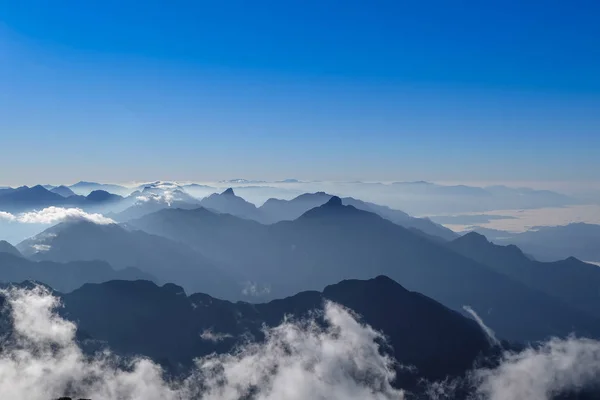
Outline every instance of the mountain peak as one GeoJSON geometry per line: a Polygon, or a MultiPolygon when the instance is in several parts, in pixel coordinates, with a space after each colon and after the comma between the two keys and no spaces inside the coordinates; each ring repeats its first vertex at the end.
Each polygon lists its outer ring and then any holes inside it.
{"type": "Polygon", "coordinates": [[[220,194],[222,195],[228,195],[235,196],[235,194],[232,188],[231,187],[225,190],[225,191],[220,194]]]}
{"type": "Polygon", "coordinates": [[[340,197],[336,196],[332,196],[327,202],[326,205],[329,206],[342,206],[342,201],[340,197]]]}
{"type": "Polygon", "coordinates": [[[49,190],[52,192],[58,194],[63,197],[67,198],[71,196],[74,196],[75,194],[71,189],[63,185],[62,185],[49,190]]]}
{"type": "Polygon", "coordinates": [[[481,234],[474,231],[472,231],[456,239],[455,240],[455,241],[460,242],[464,242],[474,244],[478,244],[487,245],[490,243],[489,242],[485,236],[481,234]]]}
{"type": "Polygon", "coordinates": [[[22,255],[17,248],[12,245],[8,242],[4,240],[0,240],[0,253],[7,253],[11,254],[15,256],[22,257],[22,255]]]}

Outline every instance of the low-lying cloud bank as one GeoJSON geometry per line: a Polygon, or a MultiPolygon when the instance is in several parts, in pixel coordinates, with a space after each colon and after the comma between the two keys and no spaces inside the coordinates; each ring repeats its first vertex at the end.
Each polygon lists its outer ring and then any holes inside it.
{"type": "Polygon", "coordinates": [[[66,208],[51,206],[38,211],[25,212],[15,215],[4,211],[0,211],[0,220],[4,220],[10,222],[14,222],[30,224],[51,224],[68,221],[87,221],[99,224],[107,224],[116,223],[113,220],[98,213],[88,213],[79,208],[66,208]]]}
{"type": "MultiPolygon", "coordinates": [[[[384,340],[381,334],[360,323],[344,308],[332,303],[326,304],[324,316],[329,328],[321,328],[313,321],[285,322],[268,331],[265,343],[249,343],[235,354],[210,356],[196,360],[196,367],[190,376],[180,381],[166,380],[160,367],[148,359],[138,358],[126,361],[107,352],[91,357],[85,356],[75,341],[76,325],[57,316],[55,310],[59,303],[46,289],[39,287],[31,290],[11,289],[2,293],[7,299],[7,311],[11,315],[14,334],[3,342],[0,357],[0,392],[4,398],[47,400],[67,394],[100,400],[205,400],[250,398],[260,400],[294,400],[323,399],[366,400],[405,399],[405,392],[391,387],[395,376],[393,360],[381,354],[376,341],[384,340]]],[[[560,391],[589,387],[600,381],[600,341],[570,338],[566,340],[555,339],[536,349],[531,348],[517,353],[506,353],[497,367],[472,371],[468,378],[473,387],[473,399],[498,400],[547,400],[560,391]]],[[[451,385],[433,384],[432,398],[452,398],[451,385]]]]}

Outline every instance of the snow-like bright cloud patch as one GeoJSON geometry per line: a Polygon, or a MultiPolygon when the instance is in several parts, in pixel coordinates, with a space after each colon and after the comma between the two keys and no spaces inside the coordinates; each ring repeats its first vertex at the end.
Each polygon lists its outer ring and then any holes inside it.
{"type": "Polygon", "coordinates": [[[66,208],[51,206],[38,211],[33,211],[16,214],[0,211],[0,220],[4,220],[10,222],[14,222],[30,224],[54,224],[59,222],[72,221],[79,221],[83,220],[99,224],[107,224],[116,223],[113,220],[98,213],[88,213],[79,208],[66,208]]]}

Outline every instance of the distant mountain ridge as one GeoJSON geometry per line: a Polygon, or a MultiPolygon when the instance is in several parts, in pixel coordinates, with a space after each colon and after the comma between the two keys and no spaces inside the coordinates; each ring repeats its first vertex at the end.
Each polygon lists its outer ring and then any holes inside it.
{"type": "MultiPolygon", "coordinates": [[[[392,209],[388,207],[366,202],[349,197],[346,197],[342,199],[342,204],[347,205],[351,205],[359,209],[372,212],[381,216],[391,221],[407,228],[416,228],[429,235],[439,237],[445,240],[453,240],[459,236],[449,229],[444,227],[424,218],[415,218],[401,211],[392,209]]],[[[269,199],[259,209],[268,220],[265,222],[272,223],[287,220],[294,220],[304,213],[313,208],[317,207],[326,203],[333,196],[324,192],[318,192],[314,193],[307,193],[290,200],[269,199]]]]}
{"type": "Polygon", "coordinates": [[[386,275],[454,309],[460,310],[465,305],[470,305],[480,312],[493,311],[486,315],[486,322],[504,338],[519,340],[540,340],[550,334],[563,335],[571,333],[574,326],[580,331],[599,335],[600,326],[595,319],[551,296],[536,290],[495,271],[490,267],[459,254],[442,243],[437,242],[391,222],[373,213],[342,205],[340,198],[332,197],[326,204],[310,210],[295,220],[266,225],[225,214],[215,214],[205,209],[187,210],[164,210],[130,222],[134,227],[184,243],[217,262],[232,275],[268,287],[267,298],[282,297],[298,291],[310,289],[319,290],[328,283],[350,278],[367,279],[377,275],[386,275]]]}
{"type": "Polygon", "coordinates": [[[221,213],[229,214],[248,219],[258,220],[262,219],[260,212],[255,205],[236,195],[231,187],[219,194],[215,193],[201,200],[200,203],[203,207],[211,209],[221,213]]]}
{"type": "Polygon", "coordinates": [[[504,237],[496,238],[495,241],[499,244],[515,244],[529,254],[531,254],[537,259],[544,261],[555,261],[567,258],[573,256],[585,261],[600,261],[600,225],[584,223],[572,223],[568,225],[536,227],[522,233],[504,235],[504,237]]]}
{"type": "Polygon", "coordinates": [[[76,194],[69,188],[66,186],[62,185],[57,187],[50,189],[51,192],[61,195],[63,197],[67,198],[71,196],[75,196],[76,194]]]}
{"type": "Polygon", "coordinates": [[[165,238],[140,231],[130,231],[116,224],[100,225],[85,221],[77,221],[58,224],[31,238],[20,243],[17,247],[23,255],[33,260],[41,261],[45,260],[59,262],[104,260],[117,269],[135,267],[154,276],[160,282],[178,282],[193,291],[201,291],[230,298],[241,298],[241,288],[239,284],[204,256],[185,245],[165,238]]]}
{"type": "Polygon", "coordinates": [[[485,237],[475,232],[471,232],[449,243],[451,248],[462,254],[486,265],[503,274],[550,295],[559,298],[582,311],[600,320],[600,267],[588,264],[571,257],[564,260],[552,262],[541,262],[532,260],[528,257],[515,245],[500,246],[487,241],[485,237]]]}
{"type": "Polygon", "coordinates": [[[82,208],[93,207],[118,202],[123,197],[100,190],[93,191],[86,196],[78,195],[71,195],[69,188],[63,186],[49,190],[40,185],[30,187],[24,186],[14,189],[6,189],[0,190],[0,210],[12,212],[22,212],[37,209],[41,209],[52,206],[65,207],[78,207],[82,208]]]}

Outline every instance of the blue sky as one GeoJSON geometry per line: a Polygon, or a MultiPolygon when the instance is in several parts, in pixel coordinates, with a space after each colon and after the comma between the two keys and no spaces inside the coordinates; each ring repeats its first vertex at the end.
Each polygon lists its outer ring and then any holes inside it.
{"type": "Polygon", "coordinates": [[[234,178],[275,179],[285,178],[351,180],[600,181],[600,3],[596,1],[232,1],[21,1],[0,2],[0,184],[73,182],[78,180],[121,181],[161,179],[197,180],[234,178]]]}

